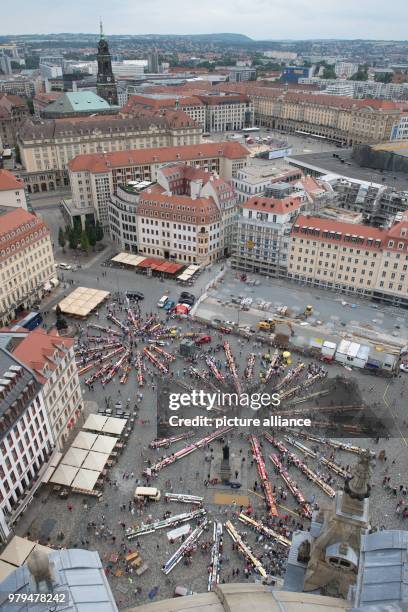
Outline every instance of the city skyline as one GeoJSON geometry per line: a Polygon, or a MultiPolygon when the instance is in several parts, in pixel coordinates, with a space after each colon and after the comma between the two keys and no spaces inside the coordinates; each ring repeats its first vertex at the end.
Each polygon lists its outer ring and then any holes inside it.
{"type": "Polygon", "coordinates": [[[226,0],[222,5],[214,0],[207,0],[199,5],[182,0],[175,0],[170,7],[164,0],[151,0],[148,11],[143,13],[143,20],[140,19],[140,5],[129,0],[122,0],[114,6],[107,0],[87,2],[85,6],[76,0],[55,10],[55,4],[50,0],[41,0],[34,4],[28,0],[22,0],[17,7],[9,6],[6,14],[2,14],[3,34],[65,33],[98,32],[99,16],[103,19],[107,34],[167,34],[181,35],[232,32],[244,34],[256,40],[353,39],[406,40],[405,22],[408,15],[408,8],[403,0],[394,0],[392,12],[384,3],[362,0],[358,6],[351,0],[346,0],[340,4],[334,1],[314,0],[312,7],[306,0],[278,0],[271,5],[267,0],[256,0],[249,6],[242,0],[226,0]],[[400,15],[397,21],[394,17],[396,12],[400,15]],[[46,25],[42,17],[47,14],[46,25]],[[25,14],[25,20],[21,20],[21,14],[25,14]]]}

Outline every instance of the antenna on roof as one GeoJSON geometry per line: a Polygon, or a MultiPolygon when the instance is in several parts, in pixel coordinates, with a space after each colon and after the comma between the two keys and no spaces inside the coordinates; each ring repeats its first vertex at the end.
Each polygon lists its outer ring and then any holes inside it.
{"type": "Polygon", "coordinates": [[[100,16],[100,38],[103,38],[104,37],[103,28],[102,18],[100,16]]]}

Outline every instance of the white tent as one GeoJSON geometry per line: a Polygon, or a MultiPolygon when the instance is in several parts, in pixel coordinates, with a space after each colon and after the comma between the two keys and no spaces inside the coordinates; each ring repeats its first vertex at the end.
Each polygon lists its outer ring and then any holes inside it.
{"type": "Polygon", "coordinates": [[[10,574],[17,568],[13,565],[2,560],[0,560],[0,583],[10,574]]]}
{"type": "Polygon", "coordinates": [[[124,419],[113,417],[108,417],[108,418],[102,429],[102,433],[108,433],[118,435],[120,435],[125,427],[126,423],[124,419]]]}
{"type": "Polygon", "coordinates": [[[100,452],[90,451],[82,465],[82,468],[99,471],[103,470],[109,458],[109,454],[100,452]]]}
{"type": "Polygon", "coordinates": [[[96,434],[83,431],[80,431],[77,435],[71,446],[72,447],[90,450],[98,436],[96,434]]]}
{"type": "Polygon", "coordinates": [[[26,560],[29,555],[35,546],[35,542],[29,540],[18,536],[14,536],[0,556],[0,560],[13,565],[17,567],[21,566],[26,560]]]}
{"type": "Polygon", "coordinates": [[[103,427],[107,421],[108,417],[97,414],[90,414],[87,419],[84,425],[83,424],[83,429],[98,432],[102,431],[103,427]]]}
{"type": "Polygon", "coordinates": [[[89,451],[80,448],[70,447],[64,457],[62,461],[63,464],[72,466],[77,467],[81,467],[89,451]]]}
{"type": "Polygon", "coordinates": [[[111,436],[98,435],[97,439],[94,444],[92,448],[93,451],[101,452],[102,453],[111,454],[118,440],[119,439],[111,436]]]}
{"type": "Polygon", "coordinates": [[[63,464],[60,464],[48,482],[65,486],[70,486],[78,471],[79,468],[63,464]]]}
{"type": "Polygon", "coordinates": [[[99,471],[85,469],[80,469],[73,482],[72,485],[73,488],[81,489],[91,491],[93,490],[101,472],[99,471]]]}

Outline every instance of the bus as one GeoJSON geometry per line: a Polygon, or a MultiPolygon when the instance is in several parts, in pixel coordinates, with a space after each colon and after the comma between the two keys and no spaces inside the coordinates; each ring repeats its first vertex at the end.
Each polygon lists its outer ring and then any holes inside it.
{"type": "Polygon", "coordinates": [[[260,128],[258,127],[249,127],[247,128],[243,128],[242,131],[244,134],[247,133],[256,132],[260,132],[260,128]]]}
{"type": "Polygon", "coordinates": [[[22,327],[29,331],[33,330],[43,323],[42,312],[34,311],[28,314],[20,320],[11,329],[11,331],[18,331],[18,329],[22,327]]]}

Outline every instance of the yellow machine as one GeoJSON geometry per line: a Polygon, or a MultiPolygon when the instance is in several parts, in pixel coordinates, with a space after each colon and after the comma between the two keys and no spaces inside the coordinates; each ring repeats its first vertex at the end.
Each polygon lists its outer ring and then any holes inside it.
{"type": "Polygon", "coordinates": [[[313,313],[313,309],[312,305],[307,305],[305,309],[304,314],[307,316],[311,316],[313,313]]]}

